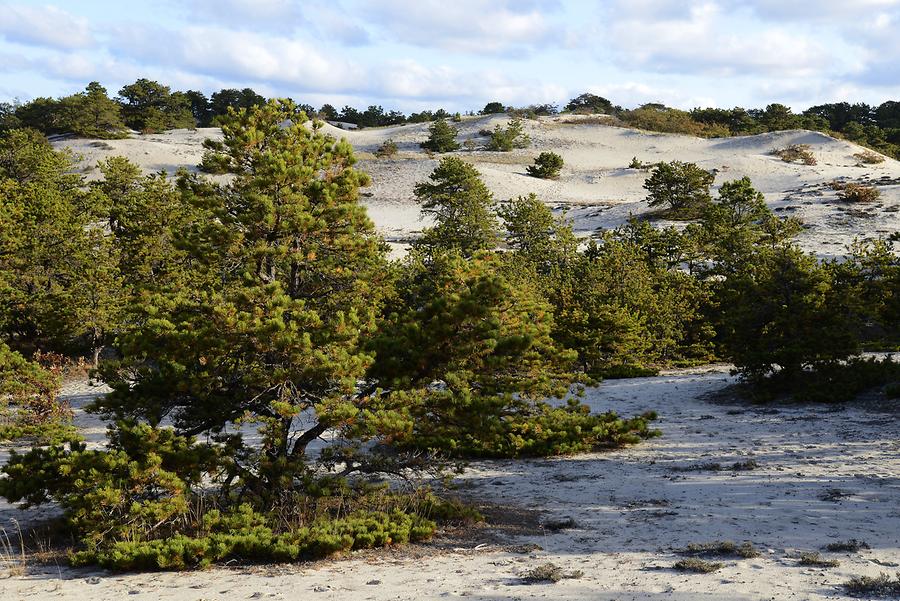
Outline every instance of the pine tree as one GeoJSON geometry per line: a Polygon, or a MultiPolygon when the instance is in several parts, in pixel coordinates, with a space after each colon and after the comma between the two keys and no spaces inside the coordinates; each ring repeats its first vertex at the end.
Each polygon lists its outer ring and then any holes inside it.
{"type": "Polygon", "coordinates": [[[294,485],[292,475],[306,473],[306,447],[329,428],[339,428],[359,412],[358,382],[372,359],[360,344],[372,331],[381,304],[386,274],[383,245],[358,199],[358,188],[367,178],[353,168],[352,148],[306,126],[304,114],[288,101],[271,101],[264,106],[233,112],[223,125],[224,142],[212,160],[224,165],[235,177],[228,185],[217,185],[186,174],[178,184],[182,196],[197,212],[178,230],[176,245],[186,250],[191,269],[185,286],[167,286],[136,299],[137,328],[122,339],[123,362],[107,364],[102,377],[115,388],[97,407],[107,414],[145,419],[154,424],[169,415],[181,434],[219,433],[232,421],[259,423],[264,436],[261,450],[241,445],[230,474],[249,490],[269,498],[294,485]]]}
{"type": "Polygon", "coordinates": [[[434,120],[429,127],[429,136],[427,140],[421,144],[421,148],[437,153],[443,153],[450,152],[460,149],[460,144],[456,141],[457,132],[456,128],[451,125],[443,118],[439,118],[434,120]]]}
{"type": "Polygon", "coordinates": [[[563,166],[564,162],[561,156],[552,152],[542,152],[535,160],[533,165],[527,167],[526,170],[528,174],[534,177],[545,179],[550,179],[557,178],[563,166]]]}
{"type": "Polygon", "coordinates": [[[714,176],[693,163],[687,163],[679,161],[673,161],[669,163],[661,163],[656,166],[651,175],[644,184],[644,188],[648,191],[648,204],[652,207],[665,206],[672,210],[677,216],[694,216],[697,211],[708,205],[711,201],[709,189],[714,180],[714,176]]]}
{"type": "Polygon", "coordinates": [[[467,258],[481,250],[489,250],[496,247],[498,226],[496,217],[492,211],[493,196],[481,180],[479,172],[468,163],[457,157],[447,157],[442,160],[429,177],[429,181],[418,183],[413,191],[422,207],[422,212],[434,220],[434,225],[424,230],[422,236],[414,245],[432,253],[454,249],[467,258]]]}

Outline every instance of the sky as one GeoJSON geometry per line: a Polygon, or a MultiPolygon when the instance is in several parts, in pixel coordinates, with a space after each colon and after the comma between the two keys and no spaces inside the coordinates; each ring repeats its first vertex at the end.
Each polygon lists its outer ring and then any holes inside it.
{"type": "Polygon", "coordinates": [[[67,95],[81,90],[89,81],[100,81],[114,95],[123,85],[145,76],[180,90],[197,89],[208,93],[226,87],[251,87],[266,96],[289,96],[300,102],[364,108],[372,103],[407,112],[425,109],[478,110],[489,100],[517,106],[547,103],[560,104],[586,90],[628,107],[654,101],[685,109],[696,106],[755,107],[778,101],[799,110],[822,102],[900,100],[900,0],[134,0],[0,1],[0,100],[67,95]]]}

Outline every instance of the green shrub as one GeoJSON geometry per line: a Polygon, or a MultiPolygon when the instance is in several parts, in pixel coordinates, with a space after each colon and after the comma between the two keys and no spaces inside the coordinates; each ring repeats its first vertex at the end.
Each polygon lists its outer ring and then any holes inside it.
{"type": "Polygon", "coordinates": [[[444,119],[440,118],[433,121],[429,128],[429,137],[425,142],[421,143],[421,147],[427,150],[437,153],[443,153],[450,152],[460,149],[460,144],[456,141],[457,130],[444,119]]]}
{"type": "Polygon", "coordinates": [[[71,423],[72,413],[67,404],[58,398],[59,380],[56,375],[27,359],[0,342],[0,441],[20,441],[26,439],[38,445],[59,442],[73,435],[75,431],[71,423]]]}
{"type": "Polygon", "coordinates": [[[486,149],[490,151],[508,152],[518,148],[526,148],[530,143],[530,138],[524,131],[524,125],[520,118],[512,118],[505,128],[498,124],[491,133],[486,149]]]}
{"type": "Polygon", "coordinates": [[[398,146],[392,139],[388,139],[379,146],[375,153],[376,156],[380,158],[391,158],[395,156],[398,152],[398,146]]]}
{"type": "Polygon", "coordinates": [[[670,216],[696,217],[702,209],[711,203],[710,188],[715,179],[714,175],[695,164],[678,161],[673,161],[669,163],[659,163],[654,169],[651,175],[645,182],[643,187],[648,191],[647,202],[652,207],[662,206],[668,208],[670,216]]]}
{"type": "Polygon", "coordinates": [[[657,105],[645,105],[640,108],[620,113],[619,118],[626,124],[632,127],[653,132],[683,134],[708,138],[729,136],[730,132],[727,127],[715,124],[707,124],[694,121],[689,112],[657,105]]]}
{"type": "Polygon", "coordinates": [[[558,177],[564,163],[563,158],[558,154],[551,152],[541,152],[534,162],[534,165],[527,167],[526,171],[531,176],[544,179],[549,179],[558,177]]]}
{"type": "Polygon", "coordinates": [[[70,557],[74,566],[95,565],[114,570],[180,570],[206,566],[231,559],[279,562],[320,559],[337,553],[426,540],[432,536],[436,527],[435,523],[415,515],[399,511],[387,512],[358,512],[343,518],[317,520],[306,526],[278,533],[271,525],[276,519],[255,512],[249,505],[243,504],[229,514],[213,510],[205,515],[200,529],[192,536],[182,534],[136,542],[118,541],[106,547],[76,552],[70,557]]]}

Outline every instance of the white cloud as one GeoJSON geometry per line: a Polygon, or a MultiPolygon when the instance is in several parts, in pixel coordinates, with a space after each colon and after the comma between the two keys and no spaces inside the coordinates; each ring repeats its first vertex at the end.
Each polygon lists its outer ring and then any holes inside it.
{"type": "Polygon", "coordinates": [[[24,44],[63,49],[85,48],[94,45],[94,39],[87,19],[75,16],[54,6],[32,6],[17,4],[1,3],[0,8],[0,35],[8,41],[24,44]]]}
{"type": "Polygon", "coordinates": [[[732,15],[723,11],[717,2],[674,3],[670,1],[640,0],[636,2],[616,1],[610,14],[613,18],[608,30],[613,54],[621,64],[654,72],[704,74],[718,77],[752,75],[803,77],[814,75],[834,61],[828,49],[816,39],[785,28],[771,27],[759,30],[744,26],[735,27],[729,20],[732,15]]]}
{"type": "Polygon", "coordinates": [[[467,53],[503,55],[521,55],[529,53],[540,47],[564,45],[569,38],[568,32],[550,17],[559,5],[556,1],[471,0],[457,0],[450,2],[443,0],[361,0],[362,9],[369,23],[380,31],[389,41],[467,53]]]}

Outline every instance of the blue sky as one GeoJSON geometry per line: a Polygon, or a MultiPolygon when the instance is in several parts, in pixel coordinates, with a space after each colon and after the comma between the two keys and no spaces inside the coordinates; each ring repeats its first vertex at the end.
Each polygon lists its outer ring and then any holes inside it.
{"type": "Polygon", "coordinates": [[[252,87],[267,96],[286,95],[304,103],[364,106],[372,104],[409,111],[442,106],[450,110],[478,109],[491,99],[517,105],[548,102],[561,103],[584,90],[599,93],[626,107],[654,101],[684,108],[696,106],[760,106],[779,101],[799,109],[822,102],[847,100],[877,103],[900,96],[900,0],[287,0],[138,0],[0,1],[0,100],[64,95],[80,90],[89,80],[101,81],[112,93],[139,77],[153,78],[177,89],[198,89],[209,92],[225,87],[252,87]]]}

